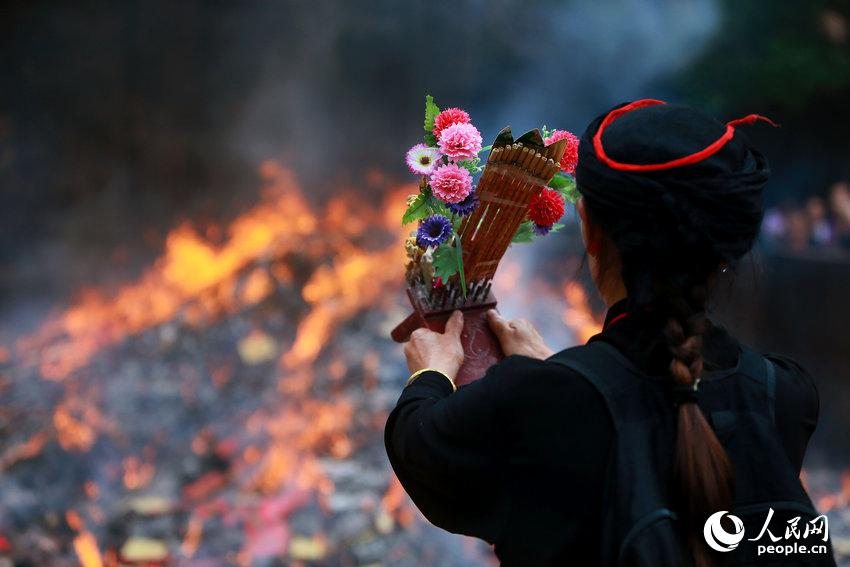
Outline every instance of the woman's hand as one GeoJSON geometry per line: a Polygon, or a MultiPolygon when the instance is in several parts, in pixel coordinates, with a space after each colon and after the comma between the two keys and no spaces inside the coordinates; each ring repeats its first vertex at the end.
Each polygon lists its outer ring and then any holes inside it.
{"type": "Polygon", "coordinates": [[[454,381],[464,358],[460,337],[463,326],[463,314],[457,309],[446,322],[445,332],[441,334],[424,328],[417,329],[411,335],[410,340],[403,346],[409,370],[415,372],[424,368],[429,368],[440,371],[454,381]]]}
{"type": "Polygon", "coordinates": [[[505,319],[492,308],[487,313],[488,324],[499,340],[503,351],[506,356],[517,354],[539,359],[545,359],[553,355],[554,351],[546,344],[541,336],[531,323],[524,319],[510,320],[505,319]]]}

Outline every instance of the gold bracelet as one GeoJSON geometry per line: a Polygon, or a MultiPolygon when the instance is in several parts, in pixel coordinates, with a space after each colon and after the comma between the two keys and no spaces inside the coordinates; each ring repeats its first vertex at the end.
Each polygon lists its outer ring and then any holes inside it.
{"type": "Polygon", "coordinates": [[[406,387],[413,383],[419,376],[426,372],[436,372],[448,380],[452,387],[453,392],[457,391],[457,388],[453,380],[450,378],[443,372],[439,370],[431,368],[425,368],[417,371],[412,374],[408,379],[404,387],[406,387]]]}

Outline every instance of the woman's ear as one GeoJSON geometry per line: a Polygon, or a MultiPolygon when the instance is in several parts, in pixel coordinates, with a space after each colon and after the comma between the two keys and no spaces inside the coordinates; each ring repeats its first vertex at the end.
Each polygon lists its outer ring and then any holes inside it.
{"type": "Polygon", "coordinates": [[[586,250],[589,256],[596,258],[599,254],[602,242],[600,232],[589,219],[583,198],[584,197],[580,197],[576,204],[576,208],[578,212],[581,222],[581,231],[586,250]]]}

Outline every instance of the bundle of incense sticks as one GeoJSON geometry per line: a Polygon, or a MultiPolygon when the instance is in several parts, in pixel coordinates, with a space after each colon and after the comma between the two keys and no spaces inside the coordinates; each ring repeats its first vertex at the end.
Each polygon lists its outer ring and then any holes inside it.
{"type": "Polygon", "coordinates": [[[508,127],[499,134],[489,156],[476,190],[481,204],[461,225],[460,229],[465,275],[471,289],[477,289],[482,283],[488,288],[499,264],[520,225],[526,217],[529,201],[547,185],[558,171],[560,161],[566,148],[567,140],[562,140],[545,147],[540,131],[532,130],[514,142],[508,127]]]}
{"type": "Polygon", "coordinates": [[[461,287],[457,281],[444,286],[430,288],[427,299],[429,306],[434,309],[438,309],[453,308],[470,304],[477,304],[489,299],[490,290],[492,285],[492,279],[468,282],[467,287],[466,294],[463,294],[461,287]]]}
{"type": "MultiPolygon", "coordinates": [[[[440,287],[419,288],[417,295],[433,309],[447,309],[487,301],[493,277],[519,226],[525,219],[530,199],[549,183],[558,169],[568,141],[561,140],[546,147],[538,130],[532,130],[514,142],[509,127],[501,131],[494,144],[477,187],[480,204],[472,214],[464,219],[459,228],[461,239],[466,285],[466,294],[457,278],[440,287]]],[[[419,270],[412,263],[408,268],[408,282],[424,284],[419,270]]]]}
{"type": "Polygon", "coordinates": [[[465,357],[455,381],[459,387],[482,377],[488,368],[503,358],[500,343],[487,324],[486,313],[498,304],[491,290],[492,280],[499,262],[505,253],[521,223],[525,220],[530,199],[549,183],[558,169],[567,144],[565,139],[546,147],[539,131],[534,129],[514,141],[510,129],[506,127],[499,135],[494,143],[476,190],[481,204],[463,221],[459,229],[462,247],[466,289],[464,290],[457,275],[441,286],[433,287],[430,278],[426,278],[416,260],[421,251],[413,241],[408,245],[412,260],[408,266],[408,296],[415,311],[392,330],[391,337],[398,342],[405,342],[415,329],[422,326],[441,333],[454,308],[464,311],[464,327],[461,337],[465,357]]]}

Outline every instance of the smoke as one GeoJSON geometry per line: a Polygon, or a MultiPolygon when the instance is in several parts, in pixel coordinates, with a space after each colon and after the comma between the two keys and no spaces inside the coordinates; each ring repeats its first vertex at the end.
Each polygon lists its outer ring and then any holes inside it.
{"type": "MultiPolygon", "coordinates": [[[[417,4],[401,11],[395,2],[372,2],[368,8],[343,2],[321,3],[317,7],[288,14],[293,23],[265,48],[262,76],[249,93],[230,137],[234,150],[252,162],[272,155],[284,157],[311,186],[334,186],[328,182],[342,171],[353,173],[372,166],[402,174],[402,152],[421,137],[422,98],[430,92],[442,106],[460,106],[468,110],[486,138],[492,138],[501,127],[511,124],[517,132],[545,124],[579,131],[591,118],[616,102],[658,94],[649,88],[654,80],[683,68],[698,55],[717,30],[719,16],[714,0],[630,0],[623,2],[576,0],[569,2],[469,2],[457,4],[417,4]]],[[[265,10],[256,13],[258,18],[273,18],[265,10]]]]}
{"type": "Polygon", "coordinates": [[[6,22],[11,32],[2,36],[10,72],[4,75],[0,97],[3,203],[0,292],[17,303],[0,304],[0,313],[20,324],[28,309],[21,290],[49,302],[85,285],[130,279],[160,250],[164,233],[180,221],[222,223],[257,200],[257,163],[272,157],[293,168],[315,202],[345,187],[364,192],[363,175],[375,169],[406,179],[402,153],[421,137],[423,95],[433,93],[440,105],[466,107],[487,139],[508,123],[518,131],[545,124],[579,131],[590,118],[618,101],[657,94],[650,87],[654,80],[688,65],[717,30],[718,14],[713,0],[541,1],[398,2],[387,0],[365,3],[336,0],[218,5],[190,0],[179,3],[109,3],[92,12],[20,4],[6,22]]]}
{"type": "Polygon", "coordinates": [[[717,30],[719,15],[713,0],[670,1],[634,0],[612,3],[579,0],[565,5],[559,12],[551,12],[543,37],[545,53],[533,55],[538,64],[528,65],[515,81],[509,97],[498,112],[499,121],[522,124],[521,130],[557,120],[559,127],[571,129],[579,135],[589,120],[617,103],[635,99],[666,96],[672,94],[658,92],[654,84],[658,79],[684,68],[701,53],[717,30]]]}

